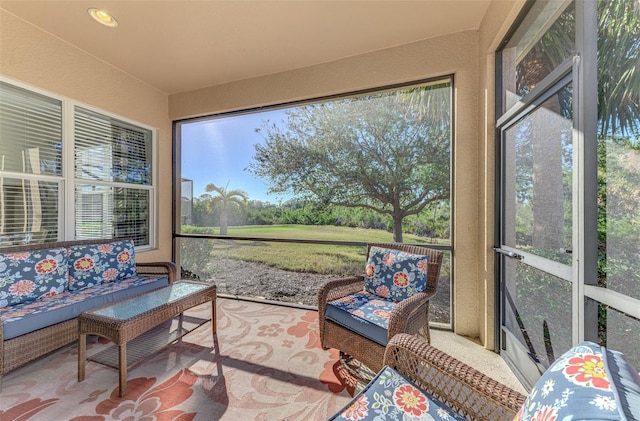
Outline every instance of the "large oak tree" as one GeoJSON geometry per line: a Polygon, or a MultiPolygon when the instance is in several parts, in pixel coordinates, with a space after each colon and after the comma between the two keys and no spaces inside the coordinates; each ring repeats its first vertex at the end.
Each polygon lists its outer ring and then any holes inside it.
{"type": "Polygon", "coordinates": [[[286,124],[277,125],[266,123],[261,131],[265,143],[255,145],[255,159],[248,169],[255,175],[269,181],[270,193],[287,193],[338,206],[367,208],[392,218],[394,242],[403,242],[402,222],[405,217],[420,213],[429,203],[450,198],[450,155],[451,149],[450,84],[441,84],[412,90],[389,92],[298,107],[287,111],[286,124]],[[416,95],[422,96],[420,101],[411,100],[416,95]]]}

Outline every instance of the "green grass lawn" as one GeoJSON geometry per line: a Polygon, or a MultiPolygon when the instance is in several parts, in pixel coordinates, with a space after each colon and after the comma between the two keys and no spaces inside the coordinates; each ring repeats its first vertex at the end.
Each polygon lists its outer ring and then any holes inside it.
{"type": "MultiPolygon", "coordinates": [[[[366,253],[366,247],[346,246],[235,240],[206,240],[182,239],[186,247],[188,242],[199,241],[210,241],[210,248],[210,256],[214,258],[218,256],[257,262],[292,271],[320,273],[324,274],[343,275],[362,272],[366,253]]],[[[336,241],[389,242],[393,241],[392,233],[382,230],[367,229],[336,226],[280,225],[267,225],[263,226],[251,226],[229,227],[228,236],[277,238],[336,241]]],[[[403,242],[419,244],[449,244],[448,240],[436,242],[426,238],[405,234],[403,242]]],[[[211,233],[218,233],[218,229],[214,228],[211,233]]],[[[191,232],[185,226],[183,232],[191,232]]]]}

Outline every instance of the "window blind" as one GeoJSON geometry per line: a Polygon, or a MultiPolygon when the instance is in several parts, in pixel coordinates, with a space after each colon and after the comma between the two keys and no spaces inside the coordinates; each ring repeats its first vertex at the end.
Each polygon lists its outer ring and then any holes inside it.
{"type": "Polygon", "coordinates": [[[75,175],[77,179],[150,185],[152,181],[151,131],[80,107],[75,107],[75,175]]]}
{"type": "Polygon", "coordinates": [[[0,81],[0,171],[31,174],[62,175],[62,102],[0,81]]]}
{"type": "Polygon", "coordinates": [[[23,244],[34,242],[55,241],[58,237],[58,223],[60,182],[52,181],[49,176],[62,176],[62,102],[0,81],[0,246],[23,244]],[[46,176],[47,180],[41,180],[38,176],[46,176]]]}
{"type": "Polygon", "coordinates": [[[75,194],[75,211],[76,217],[75,238],[80,239],[105,238],[133,238],[136,245],[144,245],[149,244],[150,194],[149,190],[129,188],[87,185],[76,185],[75,194]]]}
{"type": "Polygon", "coordinates": [[[57,241],[58,235],[59,183],[36,180],[29,180],[0,176],[0,244],[5,245],[10,238],[16,238],[11,244],[22,244],[34,242],[44,242],[47,238],[51,241],[57,241]]]}

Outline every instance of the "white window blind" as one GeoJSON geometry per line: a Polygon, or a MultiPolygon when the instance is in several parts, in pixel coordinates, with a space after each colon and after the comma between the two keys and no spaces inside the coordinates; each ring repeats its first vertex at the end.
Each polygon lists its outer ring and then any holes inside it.
{"type": "Polygon", "coordinates": [[[58,238],[58,222],[60,181],[54,180],[62,175],[62,102],[0,81],[0,246],[33,242],[44,242],[49,238],[52,242],[58,238]]]}
{"type": "Polygon", "coordinates": [[[152,185],[151,172],[152,166],[151,145],[152,135],[150,130],[132,125],[76,106],[75,111],[75,176],[79,179],[147,185],[152,185]]]}
{"type": "Polygon", "coordinates": [[[149,190],[78,184],[75,190],[76,239],[105,238],[133,238],[136,245],[144,245],[149,244],[150,194],[149,190]]]}
{"type": "Polygon", "coordinates": [[[0,81],[0,170],[19,173],[38,174],[62,175],[62,102],[4,83],[0,81]]]}

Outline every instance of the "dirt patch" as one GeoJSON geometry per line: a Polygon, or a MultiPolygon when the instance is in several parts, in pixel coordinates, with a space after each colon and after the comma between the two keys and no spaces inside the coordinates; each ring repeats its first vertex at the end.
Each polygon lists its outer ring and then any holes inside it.
{"type": "Polygon", "coordinates": [[[317,293],[321,286],[330,279],[335,279],[335,275],[325,275],[287,271],[259,263],[227,258],[218,258],[210,263],[208,271],[213,274],[211,279],[206,280],[216,284],[218,293],[225,294],[288,302],[313,306],[317,306],[317,293]]]}
{"type": "MultiPolygon", "coordinates": [[[[287,271],[259,263],[226,258],[217,258],[209,264],[208,272],[213,273],[212,278],[205,281],[216,283],[218,294],[224,294],[299,304],[317,307],[317,294],[322,285],[329,280],[336,279],[336,275],[328,275],[287,271]]],[[[431,302],[431,320],[444,323],[449,323],[449,285],[439,285],[437,294],[431,302]]],[[[183,273],[183,278],[188,277],[188,274],[183,273]]]]}

